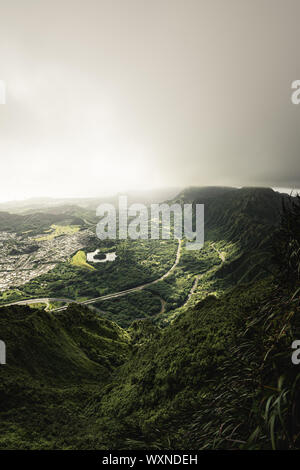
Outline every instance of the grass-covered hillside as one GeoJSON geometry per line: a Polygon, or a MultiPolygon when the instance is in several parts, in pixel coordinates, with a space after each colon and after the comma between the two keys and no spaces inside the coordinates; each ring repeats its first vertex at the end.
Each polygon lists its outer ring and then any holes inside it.
{"type": "MultiPolygon", "coordinates": [[[[142,306],[143,292],[135,293],[131,300],[110,301],[109,314],[102,312],[100,303],[94,309],[72,304],[64,311],[52,312],[21,306],[0,308],[0,338],[7,344],[7,364],[0,366],[0,448],[71,449],[292,449],[300,448],[299,403],[299,367],[291,363],[292,341],[300,339],[299,304],[300,256],[300,207],[298,198],[288,199],[284,205],[275,192],[245,190],[242,194],[242,202],[235,199],[238,189],[232,192],[230,205],[240,224],[234,224],[234,217],[228,223],[217,218],[218,209],[214,190],[211,199],[216,215],[209,224],[209,239],[202,255],[185,253],[167,283],[146,291],[145,302],[142,306]],[[181,277],[188,267],[189,273],[200,275],[193,298],[177,306],[176,287],[186,289],[181,277]],[[252,209],[261,196],[268,209],[261,208],[261,224],[255,233],[256,216],[252,209]],[[129,324],[129,309],[139,309],[137,320],[129,324]],[[112,322],[113,318],[121,318],[127,330],[112,322]],[[126,310],[126,323],[121,310],[126,310]],[[167,303],[159,302],[165,295],[167,303]]],[[[225,202],[231,191],[224,191],[222,198],[225,202]]]]}
{"type": "Polygon", "coordinates": [[[66,311],[55,315],[41,310],[18,306],[1,309],[0,322],[1,339],[7,344],[7,364],[0,367],[0,412],[1,448],[43,448],[64,447],[66,438],[68,442],[67,446],[76,446],[75,442],[80,438],[83,428],[81,413],[86,404],[86,400],[103,388],[109,381],[112,374],[128,356],[130,339],[128,334],[114,323],[101,318],[85,308],[73,305],[66,311]]]}

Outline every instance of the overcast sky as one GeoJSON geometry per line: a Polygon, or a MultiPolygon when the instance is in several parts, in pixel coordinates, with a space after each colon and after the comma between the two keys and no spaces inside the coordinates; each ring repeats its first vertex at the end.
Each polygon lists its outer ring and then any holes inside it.
{"type": "Polygon", "coordinates": [[[291,82],[300,78],[299,30],[300,2],[295,0],[0,0],[0,79],[5,80],[7,89],[6,104],[0,106],[0,148],[1,168],[0,201],[39,196],[95,196],[109,192],[167,186],[208,185],[252,185],[286,187],[300,187],[300,106],[291,104],[291,82]]]}

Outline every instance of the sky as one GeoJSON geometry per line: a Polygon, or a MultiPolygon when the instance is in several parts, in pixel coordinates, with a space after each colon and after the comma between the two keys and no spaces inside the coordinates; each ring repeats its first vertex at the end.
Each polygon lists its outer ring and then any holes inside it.
{"type": "Polygon", "coordinates": [[[94,197],[119,191],[157,188],[210,185],[300,187],[299,151],[300,147],[300,106],[291,103],[291,83],[300,78],[299,35],[300,2],[296,0],[10,0],[0,0],[0,79],[6,83],[6,104],[0,104],[0,201],[37,197],[94,197]]]}

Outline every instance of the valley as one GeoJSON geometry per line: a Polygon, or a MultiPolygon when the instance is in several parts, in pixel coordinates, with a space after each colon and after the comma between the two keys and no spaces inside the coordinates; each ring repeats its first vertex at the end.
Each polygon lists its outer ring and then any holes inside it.
{"type": "Polygon", "coordinates": [[[63,206],[49,212],[24,214],[2,214],[2,259],[6,270],[15,258],[15,279],[2,286],[0,301],[0,337],[7,345],[7,365],[0,369],[0,449],[67,449],[244,449],[299,448],[297,434],[297,373],[290,360],[290,343],[299,335],[299,261],[289,247],[299,247],[299,202],[264,188],[243,188],[239,190],[227,188],[188,188],[173,199],[181,204],[189,201],[204,203],[206,217],[205,244],[201,250],[186,250],[186,240],[97,240],[94,232],[97,221],[89,208],[63,206]],[[93,263],[95,252],[103,261],[110,252],[116,255],[112,262],[93,263]],[[277,405],[284,393],[286,405],[279,417],[277,405]],[[278,209],[285,204],[285,211],[279,218],[278,209]],[[29,278],[22,278],[23,267],[29,278]],[[45,270],[41,258],[48,263],[45,270]]]}
{"type": "MultiPolygon", "coordinates": [[[[71,298],[59,297],[55,297],[55,290],[53,296],[47,296],[43,295],[37,298],[22,299],[3,303],[3,306],[16,305],[30,305],[45,304],[47,308],[56,311],[60,311],[66,309],[68,304],[73,302],[84,305],[94,305],[111,319],[114,319],[113,314],[115,310],[114,303],[110,302],[121,297],[128,296],[140,292],[143,299],[150,298],[150,304],[157,305],[157,299],[160,298],[160,306],[156,313],[161,314],[172,308],[167,301],[159,291],[165,289],[170,290],[172,283],[172,273],[174,273],[173,279],[176,295],[179,301],[186,304],[197,289],[198,282],[201,277],[193,272],[189,272],[188,265],[188,253],[185,249],[183,239],[169,243],[177,243],[177,248],[174,261],[170,268],[158,278],[135,286],[131,288],[96,297],[83,300],[75,297],[71,298]],[[147,294],[143,296],[142,291],[146,290],[147,294]],[[179,263],[181,264],[179,269],[176,269],[179,263]],[[158,292],[157,294],[155,288],[157,284],[158,292]],[[105,306],[101,305],[105,300],[105,306]]],[[[59,253],[66,245],[70,248],[87,248],[83,246],[76,245],[74,238],[79,239],[78,234],[81,234],[80,238],[82,245],[91,235],[91,230],[83,230],[79,231],[77,226],[75,232],[70,230],[71,233],[63,233],[58,236],[59,244],[58,244],[55,236],[48,235],[35,239],[38,244],[37,252],[42,253],[44,245],[51,246],[47,251],[49,257],[53,253],[57,252],[57,257],[59,260],[59,253]]],[[[94,277],[93,281],[96,282],[98,271],[94,267],[93,262],[86,256],[84,250],[80,250],[71,259],[71,264],[82,270],[84,275],[86,269],[94,271],[94,277]],[[89,263],[85,260],[88,259],[89,263]]],[[[28,264],[27,272],[30,280],[53,269],[55,265],[47,265],[48,269],[41,273],[30,270],[30,265],[28,264]]],[[[208,251],[212,255],[212,248],[218,253],[217,249],[211,244],[207,243],[207,246],[201,254],[204,260],[208,251]]],[[[132,321],[148,313],[142,311],[138,311],[125,323],[129,326],[128,321],[132,321]]],[[[147,243],[143,242],[143,246],[138,248],[147,255],[147,243]]],[[[21,287],[17,290],[13,290],[14,295],[22,295],[21,287]]],[[[3,299],[9,297],[11,291],[4,291],[3,299]]],[[[166,241],[155,241],[158,249],[160,243],[164,245],[166,241]]],[[[60,262],[66,262],[67,267],[69,263],[65,255],[60,262]]],[[[129,305],[125,303],[122,307],[127,312],[129,305]]],[[[144,266],[147,259],[141,259],[141,265],[144,266]]],[[[31,263],[38,263],[38,258],[33,256],[34,261],[31,263]]],[[[45,282],[42,285],[47,292],[47,283],[45,282]]],[[[148,309],[149,309],[149,302],[144,302],[148,309]]],[[[125,256],[124,265],[129,261],[125,256]]],[[[126,326],[121,320],[120,326],[126,326]]],[[[213,257],[212,265],[217,260],[213,257]]],[[[61,231],[58,225],[55,230],[61,231]]],[[[17,269],[14,276],[18,276],[18,271],[17,269]]],[[[95,252],[101,251],[98,248],[95,252]]],[[[78,276],[80,280],[80,270],[78,276]]],[[[40,291],[43,292],[40,285],[40,291]]]]}

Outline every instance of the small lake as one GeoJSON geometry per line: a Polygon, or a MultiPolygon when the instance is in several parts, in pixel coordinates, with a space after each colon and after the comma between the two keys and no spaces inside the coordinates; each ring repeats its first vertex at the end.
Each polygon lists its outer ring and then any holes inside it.
{"type": "Polygon", "coordinates": [[[106,258],[102,259],[98,259],[94,257],[101,251],[98,249],[97,248],[94,252],[88,253],[87,254],[87,262],[100,263],[110,262],[115,261],[116,257],[117,257],[116,252],[108,253],[105,254],[106,258]]]}

